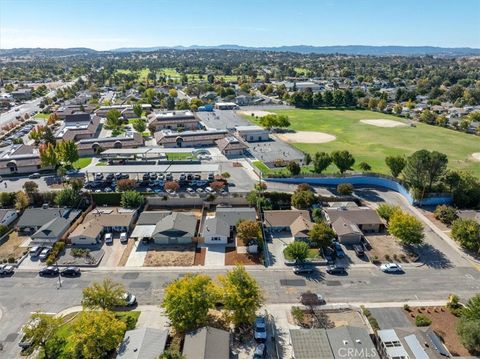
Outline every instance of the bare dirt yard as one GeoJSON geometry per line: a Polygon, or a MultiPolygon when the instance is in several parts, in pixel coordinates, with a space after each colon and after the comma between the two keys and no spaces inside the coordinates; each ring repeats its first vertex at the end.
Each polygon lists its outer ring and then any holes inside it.
{"type": "Polygon", "coordinates": [[[472,355],[468,351],[461,343],[460,339],[456,331],[459,320],[459,318],[454,315],[445,307],[411,307],[410,312],[406,312],[409,319],[415,326],[415,317],[419,314],[423,314],[432,320],[431,327],[440,338],[453,356],[468,357],[472,355]]]}
{"type": "Polygon", "coordinates": [[[27,241],[29,237],[18,236],[17,232],[13,231],[7,236],[4,239],[0,244],[0,262],[3,262],[4,260],[8,260],[8,258],[12,257],[16,260],[22,257],[23,253],[29,249],[22,244],[27,241]]]}
{"type": "Polygon", "coordinates": [[[197,266],[203,266],[205,263],[206,248],[197,248],[195,254],[194,261],[194,265],[197,266]]]}
{"type": "Polygon", "coordinates": [[[161,266],[190,266],[194,265],[195,261],[196,244],[190,244],[188,245],[152,245],[147,252],[144,262],[144,266],[148,267],[161,266]]]}
{"type": "Polygon", "coordinates": [[[236,249],[232,247],[228,248],[227,246],[225,253],[225,265],[234,265],[238,264],[247,265],[257,265],[261,264],[261,259],[259,254],[243,253],[238,253],[236,249]]]}
{"type": "Polygon", "coordinates": [[[366,237],[372,248],[368,253],[371,262],[377,260],[381,262],[388,262],[392,261],[401,262],[407,263],[415,261],[416,257],[406,251],[404,247],[398,243],[393,236],[387,235],[370,235],[366,237]]]}
{"type": "Polygon", "coordinates": [[[474,161],[480,162],[480,152],[476,152],[478,153],[474,153],[470,156],[472,157],[474,161]]]}
{"type": "Polygon", "coordinates": [[[362,123],[379,127],[384,127],[388,128],[401,127],[408,126],[408,125],[402,122],[393,120],[383,119],[365,119],[359,121],[362,122],[362,123]]]}
{"type": "Polygon", "coordinates": [[[334,323],[335,327],[337,327],[349,325],[359,327],[366,327],[364,320],[362,319],[362,315],[358,312],[353,310],[347,309],[341,309],[339,310],[325,311],[330,321],[334,323]]]}
{"type": "Polygon", "coordinates": [[[333,135],[321,132],[311,131],[298,131],[293,133],[289,133],[275,134],[274,136],[283,141],[289,143],[311,143],[315,144],[324,143],[330,142],[336,140],[336,137],[333,135]]]}

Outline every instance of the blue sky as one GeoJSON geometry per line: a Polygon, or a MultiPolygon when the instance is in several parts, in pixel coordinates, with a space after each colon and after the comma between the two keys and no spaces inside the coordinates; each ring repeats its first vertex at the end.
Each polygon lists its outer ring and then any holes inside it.
{"type": "Polygon", "coordinates": [[[480,0],[234,0],[75,0],[0,0],[0,48],[25,47],[88,47],[100,50],[122,47],[235,44],[253,46],[273,46],[303,44],[312,45],[424,45],[454,47],[480,47],[480,0]]]}

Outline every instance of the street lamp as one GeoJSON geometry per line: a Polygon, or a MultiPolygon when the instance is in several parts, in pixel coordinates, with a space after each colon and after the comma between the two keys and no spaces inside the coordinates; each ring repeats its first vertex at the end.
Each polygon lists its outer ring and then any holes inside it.
{"type": "Polygon", "coordinates": [[[57,289],[60,289],[62,287],[61,278],[60,272],[58,264],[58,260],[55,261],[58,272],[58,285],[57,289]]]}

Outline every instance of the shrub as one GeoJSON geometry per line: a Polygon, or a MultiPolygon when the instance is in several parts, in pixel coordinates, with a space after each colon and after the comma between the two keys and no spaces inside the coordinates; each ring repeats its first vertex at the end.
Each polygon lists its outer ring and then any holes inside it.
{"type": "Polygon", "coordinates": [[[415,323],[417,327],[422,327],[429,326],[432,322],[432,320],[428,317],[426,315],[420,314],[415,317],[415,323]]]}
{"type": "Polygon", "coordinates": [[[443,223],[447,225],[451,225],[458,217],[456,209],[450,206],[444,205],[440,205],[436,207],[434,214],[435,218],[439,220],[443,223]]]}
{"type": "Polygon", "coordinates": [[[304,313],[302,309],[298,307],[294,306],[293,308],[292,306],[291,313],[293,318],[297,324],[302,323],[304,318],[304,313]]]}
{"type": "Polygon", "coordinates": [[[411,310],[410,306],[408,304],[404,304],[403,309],[408,312],[412,311],[411,310]]]}
{"type": "Polygon", "coordinates": [[[8,227],[4,225],[0,225],[0,237],[1,237],[8,232],[8,227]]]}
{"type": "Polygon", "coordinates": [[[144,197],[141,193],[133,191],[127,191],[122,193],[121,200],[121,204],[123,208],[137,209],[138,208],[143,205],[144,201],[144,197]]]}
{"type": "Polygon", "coordinates": [[[11,257],[8,257],[8,263],[14,263],[15,262],[15,258],[13,256],[9,256],[11,257]]]}
{"type": "Polygon", "coordinates": [[[380,204],[378,208],[377,207],[377,212],[379,216],[388,222],[395,212],[400,211],[399,207],[394,205],[383,203],[385,204],[380,204]]]}
{"type": "Polygon", "coordinates": [[[337,192],[341,195],[348,196],[352,194],[353,192],[353,185],[349,183],[342,183],[338,185],[337,186],[337,192]]]}

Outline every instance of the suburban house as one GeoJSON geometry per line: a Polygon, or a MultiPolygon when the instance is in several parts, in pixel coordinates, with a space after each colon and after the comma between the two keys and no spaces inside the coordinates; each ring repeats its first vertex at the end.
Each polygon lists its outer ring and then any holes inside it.
{"type": "Polygon", "coordinates": [[[66,115],[62,125],[56,133],[55,136],[57,139],[78,141],[78,140],[90,138],[94,137],[99,127],[100,123],[100,117],[87,113],[81,112],[70,114],[71,115],[66,115]]]}
{"type": "Polygon", "coordinates": [[[7,226],[8,226],[12,223],[18,218],[18,214],[16,210],[10,209],[0,209],[0,225],[7,226]]]}
{"type": "Polygon", "coordinates": [[[172,212],[157,223],[152,234],[152,238],[155,244],[186,244],[191,243],[196,234],[197,226],[197,218],[194,214],[182,212],[172,212]]]}
{"type": "MultiPolygon", "coordinates": [[[[309,212],[306,210],[265,210],[264,213],[264,224],[267,230],[273,233],[285,232],[289,232],[293,235],[291,226],[300,216],[306,222],[302,222],[305,223],[311,221],[309,212]]],[[[298,228],[301,228],[301,223],[297,223],[293,229],[294,233],[298,228]]]]}
{"type": "Polygon", "coordinates": [[[270,140],[269,131],[262,127],[254,125],[248,126],[239,126],[235,127],[235,132],[237,136],[248,142],[253,142],[266,141],[270,140]]]}
{"type": "Polygon", "coordinates": [[[22,101],[29,100],[32,98],[32,90],[29,88],[25,88],[27,89],[18,89],[14,91],[10,92],[11,97],[16,100],[18,101],[22,101]]]}
{"type": "Polygon", "coordinates": [[[97,207],[86,215],[82,223],[77,226],[68,237],[71,243],[75,245],[93,245],[101,242],[103,233],[108,233],[117,232],[115,233],[128,232],[131,230],[136,213],[136,211],[127,209],[112,207],[113,208],[103,207],[97,207]]]}
{"type": "Polygon", "coordinates": [[[162,146],[171,148],[192,147],[215,146],[217,140],[224,138],[228,135],[228,130],[221,130],[211,129],[209,130],[188,131],[180,132],[176,132],[169,130],[160,131],[155,133],[155,139],[157,143],[162,146]]]}
{"type": "Polygon", "coordinates": [[[1,149],[0,150],[0,175],[17,174],[23,174],[36,172],[42,169],[49,169],[51,168],[42,167],[39,152],[37,148],[33,146],[22,144],[14,144],[1,149]]]}
{"type": "Polygon", "coordinates": [[[217,206],[216,209],[215,217],[224,221],[229,225],[231,230],[234,230],[237,224],[241,221],[247,220],[256,221],[257,215],[256,217],[256,212],[255,208],[251,207],[233,207],[217,206]]]}
{"type": "Polygon", "coordinates": [[[137,221],[134,229],[130,237],[140,240],[149,240],[151,239],[157,223],[158,223],[164,218],[171,214],[173,212],[164,210],[166,211],[145,211],[140,214],[137,221]]]}
{"type": "Polygon", "coordinates": [[[216,141],[216,146],[220,149],[221,153],[227,157],[233,158],[234,157],[242,156],[248,147],[243,141],[234,136],[227,136],[216,141]]]}
{"type": "Polygon", "coordinates": [[[302,216],[298,216],[292,223],[290,226],[290,230],[293,238],[296,240],[308,240],[309,236],[309,233],[312,228],[314,224],[314,223],[307,219],[302,216]]]}
{"type": "Polygon", "coordinates": [[[157,359],[164,352],[168,337],[168,331],[160,329],[145,327],[147,328],[140,328],[126,331],[123,340],[118,349],[116,358],[123,359],[157,359]]]}
{"type": "Polygon", "coordinates": [[[202,234],[204,238],[204,244],[227,244],[229,237],[230,239],[231,230],[229,225],[223,220],[219,218],[215,217],[207,217],[204,222],[202,234]]]}
{"type": "Polygon", "coordinates": [[[230,333],[224,330],[218,329],[211,327],[203,327],[193,332],[187,333],[185,337],[184,345],[182,354],[187,359],[230,359],[230,333]]]}
{"type": "Polygon", "coordinates": [[[80,156],[85,156],[100,153],[102,150],[114,148],[136,148],[144,145],[144,139],[141,133],[134,132],[129,132],[123,136],[100,138],[93,138],[83,139],[77,142],[78,151],[80,156]]]}
{"type": "Polygon", "coordinates": [[[331,329],[290,329],[290,335],[295,359],[318,359],[316,358],[329,359],[360,358],[380,358],[367,330],[361,327],[347,326],[342,326],[331,329]]]}
{"type": "Polygon", "coordinates": [[[68,229],[73,221],[80,215],[81,211],[73,209],[53,208],[31,208],[25,210],[17,224],[17,229],[19,233],[31,236],[31,245],[46,246],[51,246],[56,242],[61,239],[68,229]]]}
{"type": "Polygon", "coordinates": [[[379,233],[385,228],[384,223],[375,210],[367,207],[345,206],[339,206],[341,207],[329,208],[324,208],[323,212],[326,220],[337,234],[339,242],[343,244],[351,245],[360,243],[362,236],[366,233],[379,233]]]}
{"type": "Polygon", "coordinates": [[[420,327],[416,328],[400,328],[386,329],[377,331],[378,347],[382,358],[391,359],[403,358],[414,359],[421,359],[425,358],[436,359],[449,358],[451,355],[448,350],[440,339],[432,329],[431,327],[420,327]]]}
{"type": "Polygon", "coordinates": [[[201,128],[200,122],[198,118],[190,111],[170,111],[166,112],[154,113],[148,116],[149,128],[154,129],[154,132],[160,131],[165,129],[174,130],[196,130],[201,128]]]}

